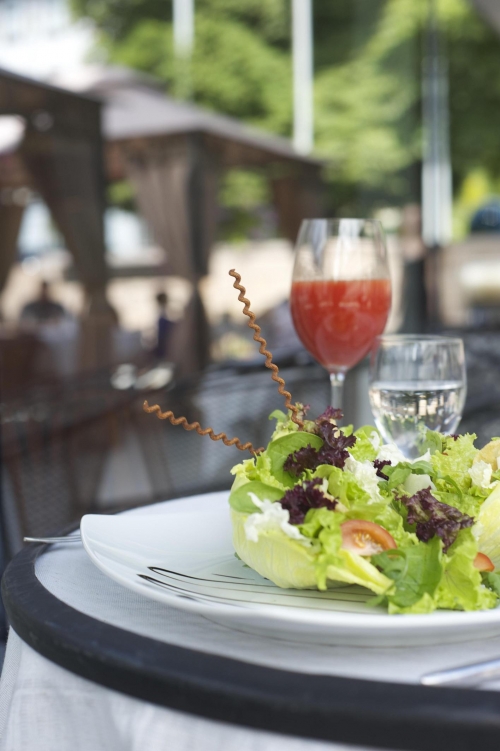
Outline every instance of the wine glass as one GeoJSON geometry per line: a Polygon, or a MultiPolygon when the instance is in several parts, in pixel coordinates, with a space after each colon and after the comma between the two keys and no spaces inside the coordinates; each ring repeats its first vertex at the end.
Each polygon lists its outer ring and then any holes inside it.
{"type": "Polygon", "coordinates": [[[422,441],[426,428],[450,434],[455,432],[462,416],[466,393],[466,375],[463,343],[461,339],[437,336],[403,335],[387,335],[378,338],[372,351],[370,369],[370,402],[376,424],[385,441],[395,443],[408,458],[415,458],[422,453],[422,441]]]}
{"type": "Polygon", "coordinates": [[[310,219],[302,222],[297,241],[290,299],[291,312],[296,332],[305,347],[319,363],[329,371],[331,384],[331,403],[334,408],[342,409],[345,373],[369,353],[375,339],[385,328],[391,305],[391,287],[383,229],[379,221],[371,219],[310,219]]]}

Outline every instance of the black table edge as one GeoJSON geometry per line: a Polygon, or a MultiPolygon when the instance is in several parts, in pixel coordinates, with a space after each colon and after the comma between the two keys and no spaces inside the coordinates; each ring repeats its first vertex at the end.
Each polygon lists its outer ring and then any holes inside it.
{"type": "Polygon", "coordinates": [[[497,751],[500,744],[500,692],[428,687],[294,672],[270,668],[172,645],[138,635],[94,619],[70,607],[46,590],[35,575],[35,561],[47,546],[32,544],[19,553],[9,564],[2,581],[2,595],[11,625],[20,638],[40,654],[69,671],[110,689],[162,706],[210,719],[293,736],[390,749],[421,751],[441,751],[446,748],[462,751],[479,748],[483,751],[497,751]]]}

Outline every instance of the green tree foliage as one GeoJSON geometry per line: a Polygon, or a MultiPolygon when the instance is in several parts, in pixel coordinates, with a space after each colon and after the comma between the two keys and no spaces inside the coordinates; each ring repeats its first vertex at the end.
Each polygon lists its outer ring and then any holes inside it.
{"type": "MultiPolygon", "coordinates": [[[[291,70],[285,0],[199,0],[196,4],[196,42],[190,70],[190,86],[194,101],[204,106],[244,120],[277,133],[289,135],[291,127],[291,70]]],[[[73,4],[78,13],[92,17],[101,32],[101,41],[113,62],[133,67],[161,78],[172,93],[179,93],[177,77],[181,72],[174,62],[171,16],[171,4],[162,0],[75,0],[73,4]]]]}
{"type": "MultiPolygon", "coordinates": [[[[332,208],[339,210],[364,210],[388,203],[399,204],[418,198],[421,149],[421,67],[427,8],[426,0],[314,0],[316,151],[328,158],[328,177],[332,192],[332,208]]],[[[196,0],[196,41],[189,79],[192,99],[203,105],[283,135],[292,134],[292,90],[290,44],[290,0],[196,0]]],[[[500,41],[467,0],[438,0],[439,20],[449,62],[451,138],[455,186],[458,190],[469,171],[483,168],[495,181],[500,175],[500,41]]],[[[172,39],[171,4],[165,0],[72,0],[76,14],[92,17],[101,33],[101,42],[112,62],[128,65],[159,77],[172,93],[180,93],[183,72],[174,62],[172,39]]]]}

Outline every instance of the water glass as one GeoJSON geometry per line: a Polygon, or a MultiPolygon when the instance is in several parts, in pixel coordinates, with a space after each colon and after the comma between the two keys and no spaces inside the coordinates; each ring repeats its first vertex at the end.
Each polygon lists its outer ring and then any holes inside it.
{"type": "Polygon", "coordinates": [[[450,434],[456,431],[462,415],[466,394],[466,375],[463,343],[461,339],[437,336],[403,335],[388,335],[378,337],[371,355],[370,374],[370,402],[376,425],[386,442],[395,443],[408,458],[415,458],[420,455],[425,428],[450,434]]]}

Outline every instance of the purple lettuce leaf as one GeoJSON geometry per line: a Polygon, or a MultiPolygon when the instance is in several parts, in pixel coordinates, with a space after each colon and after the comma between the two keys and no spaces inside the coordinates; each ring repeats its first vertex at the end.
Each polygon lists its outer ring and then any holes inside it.
{"type": "Polygon", "coordinates": [[[374,466],[377,470],[376,475],[381,478],[388,481],[389,477],[385,474],[382,471],[382,470],[384,466],[392,466],[390,461],[388,460],[380,460],[376,459],[373,463],[374,466]]]}
{"type": "Polygon", "coordinates": [[[318,426],[324,423],[328,423],[332,420],[336,421],[342,419],[343,413],[341,409],[337,409],[332,407],[333,406],[328,406],[326,409],[315,421],[318,426]]]}
{"type": "Polygon", "coordinates": [[[349,454],[347,449],[353,446],[356,442],[356,437],[353,435],[349,436],[345,436],[341,431],[337,431],[336,435],[330,435],[323,446],[318,453],[318,466],[321,464],[329,464],[339,468],[343,469],[349,454]]]}
{"type": "Polygon", "coordinates": [[[399,499],[408,510],[407,518],[408,524],[415,524],[417,538],[426,543],[435,536],[439,537],[443,543],[443,551],[446,552],[456,539],[460,530],[470,527],[475,523],[473,518],[463,513],[458,509],[441,502],[432,496],[429,488],[418,491],[411,497],[403,496],[399,499]]]}
{"type": "Polygon", "coordinates": [[[283,466],[284,470],[289,472],[298,478],[306,469],[313,470],[324,463],[343,469],[349,454],[347,449],[355,445],[356,439],[355,435],[347,436],[331,421],[343,417],[341,410],[335,409],[330,406],[316,419],[316,433],[324,440],[324,445],[319,451],[309,446],[298,450],[287,457],[283,466]]]}
{"type": "Polygon", "coordinates": [[[308,511],[312,508],[326,508],[333,511],[337,505],[337,501],[328,499],[318,487],[323,482],[319,477],[313,480],[304,482],[303,485],[297,485],[293,488],[287,491],[280,502],[283,508],[289,510],[290,519],[290,523],[295,524],[302,524],[308,511]]]}
{"type": "Polygon", "coordinates": [[[356,436],[346,436],[336,428],[336,434],[330,434],[321,449],[317,450],[309,445],[289,455],[285,461],[283,466],[284,470],[289,472],[297,477],[307,469],[314,471],[320,465],[326,464],[343,469],[349,454],[347,449],[353,446],[356,441],[356,436]]]}
{"type": "Polygon", "coordinates": [[[288,472],[297,477],[307,469],[314,470],[318,465],[318,451],[310,445],[306,446],[290,454],[286,459],[283,465],[283,469],[288,472]]]}

